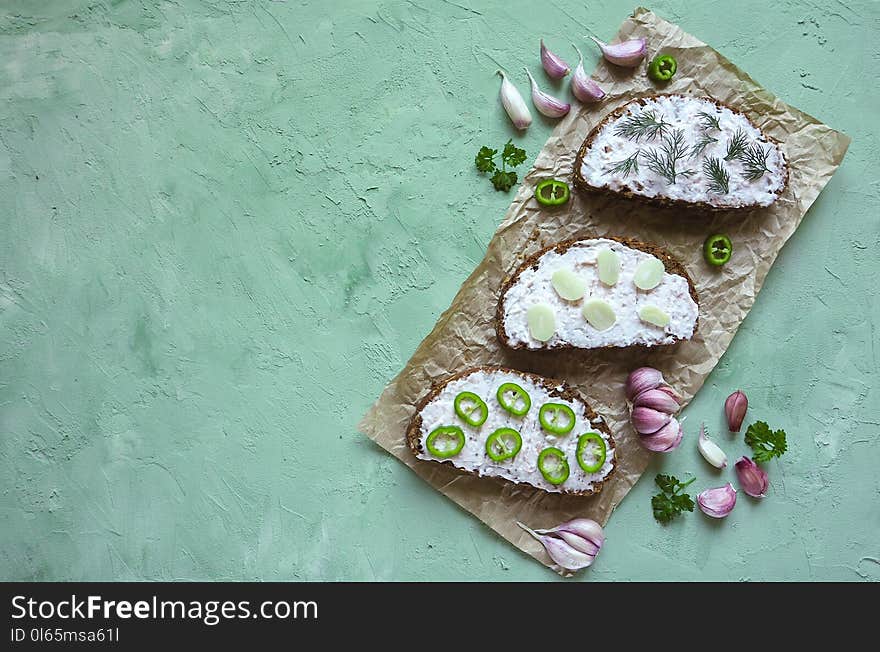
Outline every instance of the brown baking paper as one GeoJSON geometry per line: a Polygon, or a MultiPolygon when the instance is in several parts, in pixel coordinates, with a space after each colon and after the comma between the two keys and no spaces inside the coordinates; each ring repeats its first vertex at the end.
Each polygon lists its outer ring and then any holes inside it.
{"type": "Polygon", "coordinates": [[[729,344],[752,305],[773,262],[843,158],[850,139],[776,98],[712,48],[641,7],[622,24],[617,38],[647,37],[649,53],[671,53],[680,63],[675,79],[660,91],[711,96],[745,112],[764,132],[780,141],[791,170],[787,191],[769,208],[743,212],[709,213],[653,208],[622,198],[574,192],[571,201],[560,210],[541,210],[533,198],[535,183],[547,177],[571,179],[575,155],[587,134],[605,115],[633,98],[657,92],[646,77],[644,66],[628,71],[601,63],[593,76],[609,94],[601,106],[573,111],[557,125],[529,172],[488,247],[487,253],[398,376],[388,385],[358,427],[437,489],[488,525],[508,541],[547,566],[553,566],[543,547],[515,524],[519,520],[534,528],[551,527],[576,516],[592,518],[603,524],[646,469],[651,453],[641,448],[627,418],[622,386],[630,369],[645,365],[656,367],[687,402],[694,396],[729,344]],[[474,477],[454,469],[451,465],[417,460],[406,445],[404,434],[417,402],[435,382],[467,367],[494,363],[563,380],[578,388],[591,405],[606,418],[617,443],[617,471],[599,495],[590,497],[560,496],[494,479],[474,477]],[[697,286],[700,302],[699,332],[691,341],[653,349],[636,348],[593,351],[514,352],[503,349],[496,339],[493,321],[501,280],[537,249],[567,238],[605,235],[629,236],[665,247],[684,264],[697,286]],[[732,237],[737,253],[721,270],[709,269],[702,258],[702,243],[708,232],[726,232],[732,237]]]}

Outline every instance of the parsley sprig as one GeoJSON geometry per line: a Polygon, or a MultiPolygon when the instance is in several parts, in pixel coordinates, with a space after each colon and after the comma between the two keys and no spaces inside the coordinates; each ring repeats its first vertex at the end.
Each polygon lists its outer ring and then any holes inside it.
{"type": "Polygon", "coordinates": [[[516,172],[507,169],[508,165],[512,168],[522,164],[526,159],[526,153],[524,149],[517,148],[510,139],[504,146],[501,155],[501,168],[497,166],[494,160],[499,151],[485,146],[481,147],[475,158],[475,164],[479,172],[488,173],[493,173],[490,180],[497,191],[509,191],[517,182],[518,178],[516,172]]]}
{"type": "Polygon", "coordinates": [[[668,523],[679,514],[684,511],[693,512],[695,506],[694,502],[687,493],[682,493],[687,486],[694,482],[696,478],[692,478],[686,482],[682,483],[675,476],[664,474],[658,474],[654,479],[661,492],[652,497],[651,502],[654,518],[662,523],[668,523]]]}
{"type": "Polygon", "coordinates": [[[751,447],[753,451],[753,459],[757,462],[762,463],[767,462],[774,457],[778,457],[785,453],[787,449],[786,434],[784,430],[780,430],[772,431],[766,422],[758,421],[748,427],[745,436],[745,443],[751,447]]]}

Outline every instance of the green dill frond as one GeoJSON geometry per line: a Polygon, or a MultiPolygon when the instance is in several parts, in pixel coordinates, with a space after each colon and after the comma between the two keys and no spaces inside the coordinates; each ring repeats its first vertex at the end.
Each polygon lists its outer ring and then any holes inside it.
{"type": "Polygon", "coordinates": [[[720,131],[720,123],[718,117],[707,112],[699,112],[697,115],[700,119],[701,126],[706,130],[714,129],[720,131]]]}
{"type": "Polygon", "coordinates": [[[653,148],[645,152],[646,164],[650,170],[665,178],[669,184],[675,184],[678,174],[677,164],[686,154],[686,149],[683,130],[673,130],[670,134],[664,135],[660,149],[653,148]]]}
{"type": "Polygon", "coordinates": [[[726,154],[724,160],[729,161],[740,158],[744,153],[748,147],[748,139],[746,134],[742,129],[738,129],[734,135],[728,141],[726,154]]]}
{"type": "Polygon", "coordinates": [[[753,181],[760,179],[766,173],[770,171],[766,164],[770,153],[770,149],[764,150],[760,144],[754,144],[743,153],[740,158],[743,164],[743,170],[746,180],[753,181]]]}
{"type": "Polygon", "coordinates": [[[650,140],[655,138],[658,134],[663,136],[670,125],[662,120],[662,117],[658,119],[654,111],[645,110],[637,114],[630,115],[624,119],[615,127],[614,134],[637,142],[640,138],[645,137],[650,140]]]}
{"type": "Polygon", "coordinates": [[[611,167],[607,168],[604,172],[606,174],[621,174],[625,179],[631,172],[638,173],[639,169],[638,158],[641,154],[641,150],[637,149],[634,154],[622,160],[613,163],[611,167]]]}
{"type": "Polygon", "coordinates": [[[705,149],[708,145],[714,142],[718,142],[718,139],[707,135],[703,135],[692,147],[690,153],[690,157],[693,158],[701,154],[705,149]]]}
{"type": "Polygon", "coordinates": [[[710,181],[709,190],[717,194],[727,194],[729,191],[729,174],[725,169],[721,160],[715,157],[707,157],[703,163],[703,171],[710,181]]]}

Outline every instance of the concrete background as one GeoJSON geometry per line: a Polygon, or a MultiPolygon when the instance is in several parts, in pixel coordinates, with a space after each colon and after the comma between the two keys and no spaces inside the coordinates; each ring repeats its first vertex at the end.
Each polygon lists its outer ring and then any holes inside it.
{"type": "MultiPolygon", "coordinates": [[[[523,91],[522,65],[536,69],[539,37],[572,60],[571,41],[584,44],[590,68],[597,54],[582,38],[588,31],[609,38],[634,6],[631,2],[438,1],[246,2],[232,0],[7,2],[0,21],[0,580],[160,579],[553,580],[555,576],[506,544],[356,432],[355,423],[423,337],[478,260],[510,200],[473,171],[473,157],[479,146],[502,144],[511,133],[497,101],[499,63],[511,70],[523,91]]],[[[877,370],[878,130],[878,2],[660,1],[650,8],[711,44],[783,99],[854,137],[847,158],[775,265],[756,305],[721,363],[686,414],[690,442],[650,470],[609,522],[607,547],[587,577],[605,580],[880,580],[880,457],[877,370]],[[747,448],[723,433],[722,399],[739,386],[751,397],[751,416],[788,430],[791,452],[770,465],[772,488],[763,503],[744,499],[726,522],[711,522],[697,512],[663,528],[649,514],[656,470],[698,474],[700,487],[723,482],[697,457],[695,430],[704,419],[733,460],[747,448]]],[[[539,118],[521,139],[532,160],[553,126],[539,118]]]]}

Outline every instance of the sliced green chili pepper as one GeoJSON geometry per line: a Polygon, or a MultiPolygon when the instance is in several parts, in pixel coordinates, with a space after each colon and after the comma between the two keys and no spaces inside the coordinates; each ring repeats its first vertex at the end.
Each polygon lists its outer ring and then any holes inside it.
{"type": "Polygon", "coordinates": [[[547,206],[558,206],[564,204],[569,200],[570,194],[570,190],[567,183],[554,179],[548,179],[538,183],[535,192],[535,198],[541,204],[547,206]]]}
{"type": "Polygon", "coordinates": [[[457,426],[442,426],[433,430],[426,439],[426,446],[428,450],[433,456],[443,459],[456,456],[462,449],[465,443],[465,436],[463,430],[457,426]]]}
{"type": "Polygon", "coordinates": [[[502,408],[515,416],[523,416],[528,412],[531,406],[531,401],[529,395],[518,385],[514,383],[503,383],[497,391],[497,399],[502,408]]]}
{"type": "Polygon", "coordinates": [[[477,395],[471,392],[464,391],[458,394],[454,400],[454,409],[457,415],[466,423],[474,427],[479,427],[485,422],[488,416],[488,408],[485,402],[477,395]]]}
{"type": "Polygon", "coordinates": [[[703,251],[705,260],[711,265],[716,266],[722,266],[730,260],[733,249],[731,239],[725,234],[715,234],[708,237],[704,244],[703,251]]]}
{"type": "Polygon", "coordinates": [[[605,441],[598,433],[592,432],[581,435],[579,438],[576,451],[576,455],[579,466],[587,473],[593,473],[601,469],[606,460],[607,448],[605,441]]]}
{"type": "Polygon", "coordinates": [[[538,467],[544,478],[550,483],[554,485],[562,484],[569,476],[570,472],[567,460],[563,451],[554,447],[550,447],[541,451],[538,457],[538,467]]]}
{"type": "Polygon", "coordinates": [[[542,405],[539,411],[539,421],[543,429],[551,433],[561,435],[567,434],[574,428],[575,422],[575,413],[569,406],[557,403],[547,403],[542,405]]]}
{"type": "Polygon", "coordinates": [[[514,458],[520,450],[522,446],[522,439],[520,433],[511,428],[500,428],[492,433],[488,438],[486,442],[486,452],[493,461],[499,462],[514,458]]]}
{"type": "Polygon", "coordinates": [[[673,77],[677,70],[677,63],[674,57],[667,55],[661,55],[656,57],[649,63],[648,70],[648,76],[653,80],[659,82],[664,82],[669,80],[673,77]]]}

